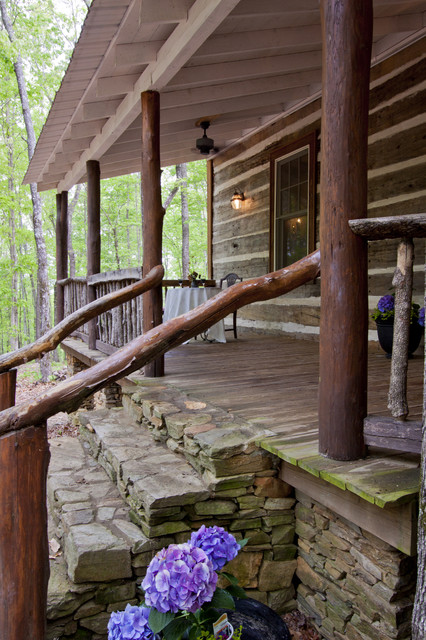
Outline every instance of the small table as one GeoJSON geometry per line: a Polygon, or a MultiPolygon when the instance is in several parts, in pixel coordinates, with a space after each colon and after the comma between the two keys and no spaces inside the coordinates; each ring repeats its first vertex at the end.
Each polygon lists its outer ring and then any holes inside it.
{"type": "MultiPolygon", "coordinates": [[[[183,288],[172,288],[167,291],[164,310],[163,321],[164,322],[170,319],[188,312],[214,296],[222,290],[217,287],[185,287],[183,288]]],[[[226,342],[223,318],[207,330],[207,340],[225,343],[226,342]]]]}

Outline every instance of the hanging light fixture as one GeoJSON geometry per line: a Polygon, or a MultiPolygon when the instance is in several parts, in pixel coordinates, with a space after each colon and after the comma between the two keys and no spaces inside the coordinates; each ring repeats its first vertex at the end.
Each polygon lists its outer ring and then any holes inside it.
{"type": "Polygon", "coordinates": [[[236,189],[231,199],[231,205],[234,210],[238,210],[242,208],[242,203],[244,200],[244,194],[240,190],[236,189]]]}

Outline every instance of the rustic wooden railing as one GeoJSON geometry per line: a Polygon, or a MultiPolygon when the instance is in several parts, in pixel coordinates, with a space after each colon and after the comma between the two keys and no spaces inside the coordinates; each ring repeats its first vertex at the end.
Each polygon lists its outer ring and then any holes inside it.
{"type": "Polygon", "coordinates": [[[151,270],[145,278],[118,290],[107,293],[97,300],[74,311],[52,329],[33,343],[17,350],[0,356],[0,374],[8,371],[14,367],[43,356],[46,353],[54,349],[67,337],[86,323],[101,314],[107,312],[118,305],[125,304],[161,283],[164,270],[160,264],[151,270]]]}
{"type": "MultiPolygon", "coordinates": [[[[64,310],[64,318],[74,313],[87,304],[89,286],[92,290],[91,296],[94,300],[117,291],[123,287],[129,286],[140,281],[142,277],[142,269],[137,267],[106,272],[93,275],[86,278],[69,278],[57,281],[57,286],[63,290],[64,310]]],[[[96,337],[96,349],[109,355],[143,333],[142,318],[142,301],[141,297],[136,297],[103,313],[98,316],[94,330],[96,337]]],[[[186,279],[178,280],[162,280],[162,287],[166,290],[171,287],[190,286],[190,280],[186,279]]],[[[84,324],[74,333],[78,337],[89,343],[89,324],[84,324]]],[[[208,286],[215,286],[215,280],[204,280],[203,285],[208,286]]]]}
{"type": "Polygon", "coordinates": [[[426,238],[426,214],[400,216],[354,220],[349,222],[352,231],[368,240],[400,239],[397,254],[397,264],[392,283],[395,289],[395,311],[390,386],[388,396],[388,407],[393,417],[367,416],[364,422],[364,439],[366,444],[397,450],[421,453],[422,425],[420,421],[407,421],[409,411],[407,393],[408,348],[413,279],[414,246],[413,238],[426,238]]]}
{"type": "MultiPolygon", "coordinates": [[[[245,281],[225,290],[187,314],[170,320],[150,330],[90,369],[81,372],[39,396],[36,400],[16,406],[11,406],[0,413],[0,467],[2,474],[0,485],[0,503],[2,507],[0,522],[0,565],[2,572],[0,583],[0,638],[10,640],[45,640],[47,589],[49,570],[47,535],[46,480],[49,457],[46,428],[46,419],[60,411],[76,410],[84,399],[106,385],[140,368],[160,355],[204,331],[234,310],[253,302],[277,297],[317,277],[320,267],[320,255],[317,251],[291,266],[259,278],[245,281]]],[[[3,402],[13,405],[15,393],[3,394],[3,402]]]]}

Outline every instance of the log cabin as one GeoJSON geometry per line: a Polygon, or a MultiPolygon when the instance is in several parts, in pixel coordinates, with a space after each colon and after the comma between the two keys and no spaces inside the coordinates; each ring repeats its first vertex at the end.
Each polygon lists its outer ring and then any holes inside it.
{"type": "MultiPolygon", "coordinates": [[[[169,470],[156,478],[162,488],[158,495],[147,477],[127,480],[113,453],[107,451],[108,434],[121,432],[114,419],[88,411],[81,419],[86,449],[67,467],[58,463],[58,447],[52,443],[48,493],[64,534],[67,594],[49,593],[61,605],[49,611],[48,637],[70,637],[78,632],[105,638],[107,614],[120,597],[104,598],[105,591],[131,598],[144,561],[134,548],[151,553],[168,540],[182,541],[199,522],[220,523],[251,540],[234,570],[250,594],[281,612],[298,606],[311,617],[323,638],[408,639],[415,582],[416,524],[424,360],[419,356],[409,363],[413,421],[397,421],[383,416],[383,361],[367,348],[374,329],[367,316],[379,297],[392,286],[399,237],[415,249],[414,267],[398,261],[398,270],[412,273],[415,300],[422,302],[426,197],[425,147],[426,3],[418,0],[298,0],[122,0],[93,0],[72,58],[42,132],[25,181],[57,192],[57,323],[65,322],[68,278],[66,251],[67,192],[77,183],[88,182],[88,259],[83,301],[94,304],[96,284],[102,281],[100,258],[100,179],[141,170],[144,202],[143,275],[161,263],[161,167],[200,158],[194,140],[203,137],[208,150],[209,278],[217,280],[234,271],[244,279],[211,303],[201,321],[195,310],[172,328],[180,334],[172,338],[162,320],[161,282],[156,281],[136,310],[143,323],[122,341],[137,340],[113,353],[111,369],[100,349],[99,324],[90,319],[84,343],[72,338],[62,344],[75,370],[94,365],[31,408],[14,408],[9,376],[4,384],[1,457],[12,468],[17,449],[23,452],[16,466],[22,474],[4,483],[3,500],[14,485],[18,506],[33,473],[40,479],[15,528],[4,518],[0,553],[7,580],[3,580],[3,603],[12,584],[23,595],[0,612],[0,637],[45,639],[47,555],[44,513],[47,444],[40,425],[61,406],[71,409],[100,387],[113,382],[126,409],[135,417],[144,448],[149,435],[167,447],[169,470]],[[78,476],[87,447],[118,485],[121,497],[130,499],[132,515],[115,519],[109,533],[116,541],[120,562],[111,568],[101,550],[89,549],[102,559],[94,575],[75,551],[86,527],[108,527],[96,514],[96,523],[70,520],[63,490],[78,476]],[[239,328],[254,330],[254,337],[217,345],[183,345],[164,358],[167,351],[239,307],[239,328]],[[294,262],[303,273],[296,286],[274,286],[292,272],[294,262]],[[368,218],[373,222],[362,236],[354,232],[348,222],[368,218]],[[25,513],[41,513],[34,535],[29,539],[25,513]],[[194,486],[178,485],[188,475],[178,458],[195,470],[194,486]],[[10,555],[11,530],[15,547],[29,551],[22,560],[10,555]],[[375,233],[388,217],[395,218],[391,230],[375,233]],[[85,591],[89,599],[75,597],[68,609],[68,595],[85,591]],[[146,343],[158,345],[138,361],[146,343]],[[262,285],[266,296],[249,293],[262,285]],[[21,616],[30,600],[32,615],[21,616]]],[[[123,442],[136,427],[122,426],[123,442]]],[[[129,282],[135,273],[112,277],[129,282]]]]}

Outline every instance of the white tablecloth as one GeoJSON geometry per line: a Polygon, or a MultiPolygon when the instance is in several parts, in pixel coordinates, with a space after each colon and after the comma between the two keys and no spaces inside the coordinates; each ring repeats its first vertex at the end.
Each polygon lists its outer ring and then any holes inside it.
{"type": "MultiPolygon", "coordinates": [[[[183,314],[198,306],[221,291],[221,289],[216,287],[199,287],[197,288],[186,287],[182,288],[174,288],[168,289],[166,296],[163,319],[164,322],[170,319],[183,314]]],[[[224,321],[220,320],[207,331],[207,339],[225,343],[226,341],[224,327],[224,321]]]]}

